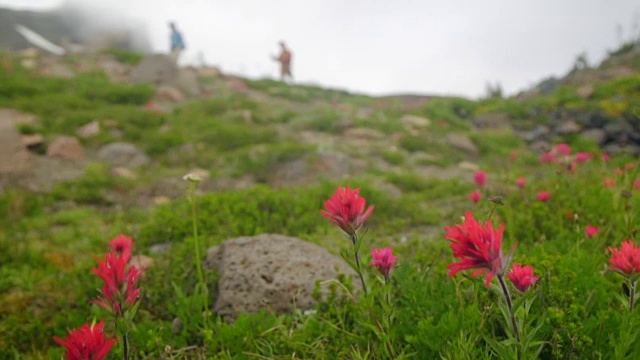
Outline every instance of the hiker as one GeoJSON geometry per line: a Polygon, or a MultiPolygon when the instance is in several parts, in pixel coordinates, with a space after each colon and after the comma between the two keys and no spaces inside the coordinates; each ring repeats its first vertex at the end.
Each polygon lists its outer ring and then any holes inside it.
{"type": "Polygon", "coordinates": [[[293,78],[291,71],[291,63],[292,55],[289,49],[287,48],[285,43],[282,40],[279,44],[281,48],[281,52],[279,56],[273,58],[274,60],[279,62],[281,66],[281,81],[285,81],[287,76],[291,82],[293,78]]]}
{"type": "Polygon", "coordinates": [[[170,24],[171,32],[170,38],[171,54],[170,53],[171,58],[177,66],[177,64],[181,53],[185,48],[184,40],[181,33],[177,29],[175,23],[171,22],[170,24]]]}

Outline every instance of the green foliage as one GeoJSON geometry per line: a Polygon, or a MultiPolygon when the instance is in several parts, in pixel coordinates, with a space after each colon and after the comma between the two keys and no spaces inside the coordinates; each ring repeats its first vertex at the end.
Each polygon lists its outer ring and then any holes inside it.
{"type": "Polygon", "coordinates": [[[102,53],[112,55],[115,59],[121,63],[129,65],[136,65],[140,63],[144,57],[144,55],[135,51],[125,49],[117,48],[107,49],[102,51],[102,53]]]}

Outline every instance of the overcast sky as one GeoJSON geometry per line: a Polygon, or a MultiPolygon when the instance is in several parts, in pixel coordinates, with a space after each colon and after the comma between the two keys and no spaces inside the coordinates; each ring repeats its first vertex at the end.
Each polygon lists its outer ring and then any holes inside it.
{"type": "MultiPolygon", "coordinates": [[[[96,5],[105,16],[125,14],[146,23],[154,51],[168,51],[168,20],[176,21],[185,38],[188,47],[183,59],[184,63],[195,62],[201,51],[208,63],[220,66],[224,72],[239,73],[252,77],[277,76],[279,67],[269,57],[278,51],[277,42],[284,39],[293,51],[293,70],[296,80],[373,94],[402,93],[453,94],[474,97],[484,95],[487,82],[500,82],[507,93],[517,92],[550,75],[561,76],[569,70],[577,54],[585,51],[593,64],[602,60],[607,51],[621,45],[617,26],[623,29],[623,41],[639,35],[640,5],[639,0],[438,0],[179,0],[83,0],[82,3],[96,5]]],[[[63,0],[0,0],[0,5],[21,8],[50,8],[61,4],[63,0]]]]}

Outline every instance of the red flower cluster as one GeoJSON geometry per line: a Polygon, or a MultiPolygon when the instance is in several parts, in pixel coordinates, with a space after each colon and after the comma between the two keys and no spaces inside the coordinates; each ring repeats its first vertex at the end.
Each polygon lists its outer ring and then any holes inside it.
{"type": "Polygon", "coordinates": [[[621,245],[620,249],[609,247],[609,251],[611,252],[612,256],[609,261],[611,265],[609,269],[623,275],[628,276],[640,274],[640,247],[636,247],[630,240],[626,240],[621,245]]]}
{"type": "Polygon", "coordinates": [[[85,324],[78,328],[71,331],[67,338],[63,339],[56,337],[53,338],[57,343],[65,347],[67,351],[66,360],[101,360],[106,358],[112,347],[117,341],[113,335],[106,339],[103,331],[104,321],[102,320],[96,324],[85,324]]]}
{"type": "Polygon", "coordinates": [[[542,202],[546,202],[550,199],[551,195],[549,192],[545,191],[541,191],[537,193],[537,200],[542,202]]]}
{"type": "Polygon", "coordinates": [[[470,196],[470,200],[474,203],[478,203],[480,200],[482,196],[479,190],[474,190],[471,194],[470,196]]]}
{"type": "Polygon", "coordinates": [[[493,277],[500,274],[502,270],[503,253],[501,249],[504,224],[500,224],[500,228],[494,230],[490,221],[487,221],[484,226],[481,222],[474,220],[472,212],[467,212],[465,218],[464,223],[450,227],[445,228],[445,239],[451,242],[451,247],[453,251],[453,255],[461,261],[446,266],[450,270],[449,275],[451,277],[461,271],[471,269],[476,269],[471,276],[474,277],[485,273],[485,284],[488,288],[493,277]]]}
{"type": "Polygon", "coordinates": [[[487,182],[487,176],[485,171],[481,170],[478,170],[474,175],[474,181],[477,186],[481,188],[485,186],[487,182]]]}
{"type": "Polygon", "coordinates": [[[381,249],[375,249],[371,251],[372,260],[369,265],[377,267],[378,270],[385,278],[388,281],[391,270],[396,263],[397,259],[392,253],[392,247],[386,247],[381,249]]]}
{"type": "Polygon", "coordinates": [[[525,292],[532,286],[536,283],[540,276],[534,276],[534,268],[531,266],[524,266],[520,264],[514,263],[512,270],[507,273],[509,279],[513,284],[516,289],[521,292],[525,292]]]}
{"type": "Polygon", "coordinates": [[[369,206],[365,212],[366,200],[359,195],[360,189],[351,189],[347,187],[344,188],[338,187],[336,192],[325,203],[325,210],[321,210],[321,214],[343,230],[346,234],[351,236],[355,235],[358,229],[361,228],[374,209],[373,205],[369,206]]]}
{"type": "Polygon", "coordinates": [[[587,237],[591,238],[597,234],[600,230],[598,227],[591,225],[587,225],[585,229],[585,234],[586,232],[587,237]]]}
{"type": "Polygon", "coordinates": [[[137,281],[142,271],[134,266],[126,267],[131,257],[133,240],[123,235],[121,235],[110,242],[113,251],[106,255],[105,259],[98,262],[98,267],[91,270],[103,280],[104,284],[101,290],[101,296],[93,302],[97,305],[118,315],[120,315],[125,311],[133,306],[139,297],[140,293],[140,289],[136,287],[137,281]]]}

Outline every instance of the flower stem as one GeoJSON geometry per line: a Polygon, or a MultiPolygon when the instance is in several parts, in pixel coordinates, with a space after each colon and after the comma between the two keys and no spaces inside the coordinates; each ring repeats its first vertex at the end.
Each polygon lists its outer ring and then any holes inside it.
{"type": "Polygon", "coordinates": [[[497,275],[500,284],[508,307],[513,332],[517,341],[520,342],[519,333],[517,323],[513,309],[512,300],[506,283],[504,279],[503,275],[497,275]]]}
{"type": "Polygon", "coordinates": [[[129,355],[128,338],[126,331],[123,335],[123,358],[124,360],[128,360],[129,359],[129,355]]]}
{"type": "Polygon", "coordinates": [[[208,293],[204,277],[199,243],[197,223],[197,212],[195,198],[195,191],[197,184],[196,182],[191,182],[189,193],[189,200],[191,204],[194,246],[195,250],[195,259],[197,270],[200,289],[202,293],[204,313],[203,314],[203,324],[205,332],[207,334],[208,326],[208,314],[209,310],[208,305],[208,293]]]}
{"type": "Polygon", "coordinates": [[[629,310],[631,313],[634,309],[634,304],[636,292],[636,281],[631,281],[633,282],[630,282],[629,301],[629,310]]]}
{"type": "Polygon", "coordinates": [[[365,295],[368,293],[366,285],[362,271],[360,258],[359,253],[359,247],[357,235],[355,233],[351,235],[351,239],[354,246],[354,255],[356,267],[356,271],[360,279],[365,295]]]}

